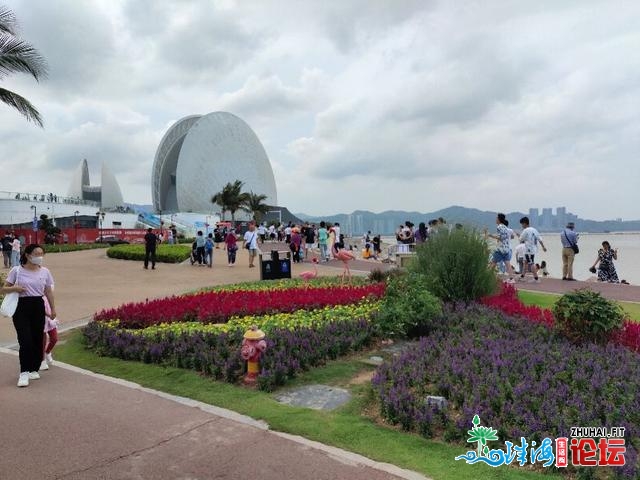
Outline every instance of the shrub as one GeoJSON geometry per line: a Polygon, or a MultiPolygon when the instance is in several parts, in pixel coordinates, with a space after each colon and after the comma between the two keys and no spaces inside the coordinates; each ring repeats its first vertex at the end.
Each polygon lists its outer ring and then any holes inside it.
{"type": "Polygon", "coordinates": [[[426,334],[432,329],[434,320],[442,316],[442,305],[440,300],[426,289],[424,277],[413,274],[411,275],[394,276],[389,279],[385,295],[380,305],[380,309],[374,320],[382,336],[405,336],[414,337],[426,334]]]}
{"type": "Polygon", "coordinates": [[[378,268],[371,271],[367,279],[372,283],[385,282],[389,279],[405,275],[406,273],[404,270],[396,268],[386,270],[378,269],[378,268]]]}
{"type": "Polygon", "coordinates": [[[587,289],[580,289],[563,295],[556,303],[553,310],[557,330],[563,335],[574,342],[579,343],[586,341],[598,342],[602,343],[608,341],[613,334],[621,329],[624,319],[624,313],[620,305],[603,297],[600,293],[587,289]]]}
{"type": "MultiPolygon", "coordinates": [[[[157,246],[156,255],[156,261],[163,263],[179,263],[188,259],[191,253],[191,247],[186,245],[176,245],[162,244],[157,246]]],[[[144,261],[145,249],[144,245],[130,245],[124,244],[111,247],[107,250],[107,256],[111,258],[139,261],[144,261]]]]}
{"type": "Polygon", "coordinates": [[[62,253],[66,252],[83,250],[100,249],[108,248],[108,244],[92,243],[84,243],[82,244],[65,244],[43,245],[45,253],[62,253]]]}
{"type": "Polygon", "coordinates": [[[498,282],[494,272],[488,269],[489,249],[485,239],[474,230],[462,229],[455,229],[450,232],[445,230],[440,231],[426,242],[417,248],[417,257],[410,267],[411,271],[424,276],[426,287],[439,298],[446,302],[463,301],[467,303],[487,295],[491,294],[497,290],[498,282]]]}

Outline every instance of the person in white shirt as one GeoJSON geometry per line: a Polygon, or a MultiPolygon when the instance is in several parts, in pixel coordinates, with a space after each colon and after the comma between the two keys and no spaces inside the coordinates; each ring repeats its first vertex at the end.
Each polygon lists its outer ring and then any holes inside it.
{"type": "Polygon", "coordinates": [[[21,244],[20,240],[16,237],[15,236],[12,243],[11,258],[11,267],[15,267],[19,265],[20,263],[21,248],[21,244]]]}
{"type": "Polygon", "coordinates": [[[339,223],[336,222],[333,227],[335,235],[335,239],[334,250],[338,250],[345,247],[344,246],[341,241],[340,232],[340,227],[339,223]]]}
{"type": "Polygon", "coordinates": [[[258,228],[258,234],[260,241],[263,245],[266,237],[266,228],[264,224],[260,224],[260,225],[258,228]]]}
{"type": "Polygon", "coordinates": [[[254,261],[258,251],[258,241],[257,243],[258,235],[257,230],[254,222],[250,222],[248,226],[248,230],[244,235],[244,245],[247,250],[248,248],[249,256],[249,267],[252,268],[255,266],[254,261]]]}
{"type": "MultiPolygon", "coordinates": [[[[544,252],[546,252],[546,248],[541,238],[539,233],[535,228],[530,226],[529,222],[529,218],[525,216],[521,218],[520,223],[523,229],[520,235],[520,240],[524,242],[526,247],[525,262],[530,270],[532,271],[534,282],[539,283],[538,272],[535,262],[535,256],[537,252],[537,244],[540,244],[544,252]]],[[[520,279],[523,280],[526,272],[521,272],[520,279]]]]}

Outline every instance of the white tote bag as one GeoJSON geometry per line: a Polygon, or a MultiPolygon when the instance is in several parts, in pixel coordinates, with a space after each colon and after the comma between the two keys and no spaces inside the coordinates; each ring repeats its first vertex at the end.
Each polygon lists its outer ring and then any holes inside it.
{"type": "MultiPolygon", "coordinates": [[[[5,296],[0,307],[0,314],[7,317],[12,317],[14,314],[18,305],[19,293],[13,292],[5,295],[5,296]]],[[[16,275],[16,282],[13,284],[17,284],[18,280],[18,275],[20,270],[19,266],[16,275]]]]}
{"type": "Polygon", "coordinates": [[[0,313],[4,316],[8,317],[12,317],[14,314],[18,305],[19,293],[13,292],[5,295],[5,296],[0,307],[0,313]]]}

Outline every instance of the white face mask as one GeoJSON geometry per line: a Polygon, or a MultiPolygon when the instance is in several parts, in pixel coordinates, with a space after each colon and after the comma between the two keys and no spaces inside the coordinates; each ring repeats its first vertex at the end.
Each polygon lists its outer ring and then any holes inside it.
{"type": "Polygon", "coordinates": [[[41,256],[33,256],[29,259],[32,264],[37,265],[42,265],[43,261],[43,257],[41,256]]]}

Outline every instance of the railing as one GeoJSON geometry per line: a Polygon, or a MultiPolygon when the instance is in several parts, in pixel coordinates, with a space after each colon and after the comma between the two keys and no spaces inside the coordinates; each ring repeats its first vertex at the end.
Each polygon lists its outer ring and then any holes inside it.
{"type": "Polygon", "coordinates": [[[81,199],[80,198],[66,197],[61,196],[50,193],[45,194],[39,193],[12,192],[0,191],[0,199],[22,200],[31,202],[54,203],[58,203],[80,205],[93,206],[99,208],[100,206],[99,202],[90,201],[81,199]]]}

